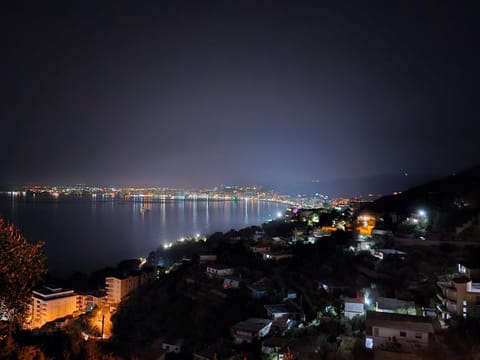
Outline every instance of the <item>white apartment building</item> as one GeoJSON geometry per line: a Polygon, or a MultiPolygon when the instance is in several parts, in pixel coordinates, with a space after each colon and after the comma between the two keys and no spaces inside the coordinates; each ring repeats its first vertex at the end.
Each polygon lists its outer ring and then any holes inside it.
{"type": "Polygon", "coordinates": [[[106,293],[103,291],[91,291],[87,292],[81,292],[77,293],[77,310],[83,313],[87,312],[92,311],[94,307],[100,308],[106,305],[106,293]]]}
{"type": "Polygon", "coordinates": [[[149,271],[142,271],[133,275],[118,277],[113,276],[105,278],[107,299],[107,304],[112,305],[117,305],[129,294],[140,286],[151,282],[155,280],[156,276],[156,272],[153,268],[149,271]]]}
{"type": "Polygon", "coordinates": [[[106,277],[106,281],[107,303],[110,305],[118,305],[122,300],[124,298],[133,291],[138,288],[139,284],[139,277],[137,276],[119,277],[115,277],[106,277]]]}
{"type": "Polygon", "coordinates": [[[40,328],[46,323],[68,315],[73,315],[76,310],[77,312],[77,296],[73,290],[67,290],[60,288],[45,286],[40,289],[33,291],[33,303],[31,309],[31,317],[29,323],[27,326],[31,328],[40,328]]]}

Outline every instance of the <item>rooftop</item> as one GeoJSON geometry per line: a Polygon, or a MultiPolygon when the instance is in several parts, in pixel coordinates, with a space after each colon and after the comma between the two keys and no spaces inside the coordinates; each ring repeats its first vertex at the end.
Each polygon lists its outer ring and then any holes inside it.
{"type": "Polygon", "coordinates": [[[286,304],[275,304],[273,305],[264,305],[264,308],[269,312],[273,314],[276,313],[288,313],[289,311],[288,306],[287,308],[286,304]]]}
{"type": "Polygon", "coordinates": [[[58,287],[47,286],[43,286],[39,288],[32,291],[35,297],[40,298],[47,300],[65,297],[71,296],[75,295],[75,294],[74,290],[65,289],[58,287]]]}
{"type": "Polygon", "coordinates": [[[378,308],[383,309],[394,310],[403,307],[412,307],[416,305],[413,301],[409,301],[401,300],[396,298],[378,297],[377,300],[377,304],[378,308]]]}
{"type": "Polygon", "coordinates": [[[415,316],[393,313],[368,311],[367,313],[366,322],[367,334],[372,335],[372,326],[376,326],[397,329],[408,330],[425,333],[433,333],[433,328],[432,319],[427,317],[415,316]]]}
{"type": "Polygon", "coordinates": [[[239,331],[250,331],[255,332],[259,331],[273,322],[269,319],[257,318],[250,318],[246,320],[239,322],[232,326],[232,330],[239,331]]]}

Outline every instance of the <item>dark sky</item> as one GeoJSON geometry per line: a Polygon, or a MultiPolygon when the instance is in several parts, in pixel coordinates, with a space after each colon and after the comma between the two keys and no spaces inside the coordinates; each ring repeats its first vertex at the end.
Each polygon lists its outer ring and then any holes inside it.
{"type": "Polygon", "coordinates": [[[478,94],[480,55],[477,26],[478,12],[466,2],[416,1],[344,2],[190,1],[34,1],[1,6],[2,54],[0,58],[2,90],[0,103],[2,168],[0,183],[84,183],[105,184],[212,185],[224,183],[261,183],[299,188],[317,178],[323,182],[385,174],[435,174],[457,171],[480,162],[478,94]]]}

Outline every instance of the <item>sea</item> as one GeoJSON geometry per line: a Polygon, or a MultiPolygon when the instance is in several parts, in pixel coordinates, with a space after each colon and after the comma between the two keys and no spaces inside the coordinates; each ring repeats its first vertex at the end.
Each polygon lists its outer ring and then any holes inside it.
{"type": "Polygon", "coordinates": [[[102,200],[83,198],[36,199],[19,195],[0,195],[0,217],[14,224],[29,241],[45,241],[44,251],[47,256],[47,265],[51,274],[65,276],[77,271],[88,272],[108,266],[115,266],[120,260],[146,256],[151,251],[184,237],[207,236],[215,232],[223,232],[255,225],[260,225],[277,217],[285,211],[286,206],[280,203],[253,200],[213,201],[176,200],[148,203],[134,201],[102,200]]]}

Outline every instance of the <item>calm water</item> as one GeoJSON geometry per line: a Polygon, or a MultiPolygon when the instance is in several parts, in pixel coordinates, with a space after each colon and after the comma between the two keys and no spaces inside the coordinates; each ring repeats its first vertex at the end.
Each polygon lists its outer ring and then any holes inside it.
{"type": "Polygon", "coordinates": [[[49,269],[53,272],[65,274],[74,271],[90,271],[104,266],[117,264],[121,259],[143,256],[165,243],[187,236],[193,236],[198,233],[204,235],[219,231],[223,232],[232,229],[238,229],[251,225],[258,225],[276,216],[279,211],[284,211],[286,207],[280,204],[252,201],[221,202],[191,201],[175,201],[145,204],[130,202],[108,201],[95,201],[84,199],[50,200],[52,201],[26,199],[22,197],[0,196],[0,216],[12,222],[19,227],[25,236],[31,241],[44,240],[49,269]],[[147,207],[150,211],[141,211],[147,207]]]}

